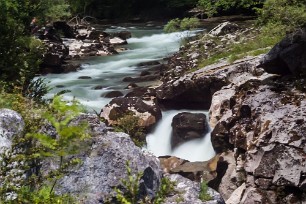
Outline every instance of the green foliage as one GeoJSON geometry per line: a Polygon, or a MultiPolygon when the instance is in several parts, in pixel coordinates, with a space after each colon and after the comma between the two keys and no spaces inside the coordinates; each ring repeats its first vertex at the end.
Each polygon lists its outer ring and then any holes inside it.
{"type": "Polygon", "coordinates": [[[212,199],[211,195],[208,193],[208,187],[206,182],[204,181],[203,180],[200,184],[200,186],[199,199],[202,201],[208,201],[212,199]]]}
{"type": "Polygon", "coordinates": [[[38,191],[34,191],[34,192],[28,187],[23,187],[18,190],[18,195],[17,199],[12,202],[14,203],[33,204],[67,204],[76,203],[75,199],[70,195],[68,194],[61,195],[57,195],[53,192],[51,192],[51,187],[49,186],[42,186],[38,191]]]}
{"type": "Polygon", "coordinates": [[[198,7],[203,10],[204,13],[209,17],[211,17],[219,13],[233,12],[234,13],[238,11],[236,10],[246,10],[251,11],[252,9],[260,7],[263,4],[264,0],[219,0],[215,1],[209,0],[199,0],[198,3],[198,7]]]}
{"type": "Polygon", "coordinates": [[[70,10],[70,6],[67,2],[66,0],[44,0],[44,2],[45,3],[41,4],[41,9],[42,9],[45,16],[43,16],[44,19],[48,19],[49,21],[64,20],[70,17],[71,15],[70,10]]]}
{"type": "Polygon", "coordinates": [[[136,146],[143,147],[141,146],[145,145],[145,131],[143,127],[139,125],[139,117],[135,116],[131,113],[128,113],[124,115],[117,120],[117,125],[114,127],[116,132],[124,132],[130,135],[131,139],[132,139],[136,146]]]}
{"type": "Polygon", "coordinates": [[[140,172],[139,171],[136,175],[131,173],[130,162],[128,161],[127,160],[126,165],[128,178],[126,179],[121,179],[121,182],[123,186],[124,190],[124,192],[117,188],[113,188],[116,193],[116,198],[120,203],[127,204],[134,204],[138,203],[145,204],[160,204],[164,202],[167,196],[169,196],[176,193],[175,190],[176,182],[171,181],[169,178],[163,177],[161,181],[160,187],[153,202],[147,198],[148,197],[144,198],[143,199],[139,198],[139,184],[140,180],[144,173],[140,172]]]}
{"type": "Polygon", "coordinates": [[[125,193],[124,193],[120,190],[117,188],[114,189],[117,194],[116,197],[119,202],[126,204],[136,204],[139,198],[138,199],[139,193],[139,182],[143,174],[142,172],[138,172],[137,175],[133,175],[131,171],[130,164],[130,162],[128,161],[126,162],[127,174],[128,178],[126,179],[121,179],[121,182],[125,190],[125,193]]]}
{"type": "Polygon", "coordinates": [[[3,203],[45,203],[49,204],[58,203],[74,203],[70,195],[56,195],[53,190],[58,180],[64,175],[67,170],[73,166],[77,165],[81,162],[75,155],[86,148],[86,143],[84,143],[88,137],[87,125],[79,123],[74,125],[73,119],[78,115],[82,109],[75,100],[68,104],[62,100],[59,96],[55,97],[49,106],[42,106],[27,98],[19,94],[10,94],[3,92],[0,95],[0,107],[14,109],[22,115],[25,122],[24,134],[14,136],[13,146],[0,156],[0,188],[0,201],[3,203]],[[50,169],[42,175],[33,170],[38,168],[42,161],[46,161],[48,159],[58,163],[58,167],[50,169]],[[57,136],[49,135],[41,130],[41,126],[50,125],[55,128],[57,136]],[[9,194],[15,195],[16,199],[8,199],[9,194]],[[27,175],[27,179],[23,179],[25,172],[27,175]]]}
{"type": "Polygon", "coordinates": [[[188,30],[193,30],[200,26],[200,22],[198,18],[184,18],[180,20],[181,19],[176,18],[169,21],[164,27],[164,31],[168,33],[173,32],[188,30]]]}
{"type": "Polygon", "coordinates": [[[167,196],[168,196],[175,193],[175,190],[176,182],[172,181],[168,178],[167,177],[163,177],[161,180],[161,184],[158,192],[157,193],[156,198],[155,198],[153,203],[156,204],[160,204],[164,202],[167,196]]]}
{"type": "Polygon", "coordinates": [[[269,31],[272,31],[274,35],[277,32],[281,32],[282,36],[286,34],[286,32],[291,32],[300,27],[305,25],[306,19],[306,0],[290,0],[292,1],[284,0],[266,0],[263,6],[263,8],[258,10],[259,13],[258,24],[268,26],[269,28],[273,27],[275,28],[269,31]]]}

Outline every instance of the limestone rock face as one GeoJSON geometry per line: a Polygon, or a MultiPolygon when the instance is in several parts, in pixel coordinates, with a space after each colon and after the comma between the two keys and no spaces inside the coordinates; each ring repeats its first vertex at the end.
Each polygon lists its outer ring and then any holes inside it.
{"type": "Polygon", "coordinates": [[[116,124],[118,119],[128,113],[131,112],[140,119],[139,121],[139,125],[146,128],[149,128],[156,124],[158,120],[162,117],[160,108],[154,104],[150,104],[144,103],[146,102],[141,99],[136,97],[126,97],[122,98],[115,98],[111,100],[109,104],[108,104],[101,110],[100,117],[102,117],[106,119],[108,124],[111,125],[116,124]]]}
{"type": "Polygon", "coordinates": [[[183,112],[174,116],[172,122],[172,128],[173,128],[171,140],[171,144],[172,148],[174,148],[183,143],[190,140],[198,138],[203,138],[204,134],[208,132],[208,125],[205,114],[201,113],[193,113],[183,112]]]}
{"type": "Polygon", "coordinates": [[[305,157],[306,143],[306,139],[305,135],[306,125],[305,121],[306,115],[306,96],[301,87],[304,83],[304,79],[272,77],[270,76],[263,80],[259,79],[253,79],[240,84],[233,85],[232,88],[226,87],[214,96],[219,97],[222,92],[231,89],[229,98],[225,97],[218,102],[223,109],[221,112],[220,117],[211,135],[213,146],[217,152],[228,152],[232,151],[234,153],[232,157],[235,161],[235,168],[231,169],[228,167],[222,168],[225,172],[223,178],[232,177],[231,181],[222,180],[218,188],[222,196],[226,199],[230,196],[233,201],[231,193],[245,182],[245,189],[240,191],[240,199],[239,203],[248,203],[252,202],[267,203],[287,203],[289,199],[293,201],[288,203],[305,203],[305,183],[306,163],[305,157]],[[225,189],[232,189],[232,192],[222,192],[221,187],[225,189]],[[293,191],[288,191],[289,187],[293,191]]]}
{"type": "Polygon", "coordinates": [[[256,67],[260,58],[258,57],[249,57],[236,62],[229,66],[227,62],[223,62],[205,67],[194,72],[185,75],[176,79],[167,82],[158,87],[156,91],[157,97],[160,102],[165,102],[170,103],[174,106],[180,104],[185,107],[195,106],[199,106],[205,109],[209,109],[212,99],[212,95],[223,87],[231,83],[239,83],[247,80],[251,78],[257,78],[257,75],[261,75],[261,73],[256,67]]]}
{"type": "Polygon", "coordinates": [[[23,130],[24,126],[24,122],[22,118],[19,113],[9,109],[0,109],[0,150],[1,154],[5,149],[6,148],[11,148],[13,138],[21,134],[23,130]]]}
{"type": "Polygon", "coordinates": [[[284,75],[290,74],[299,75],[306,75],[306,27],[303,28],[294,33],[290,34],[272,48],[270,52],[261,60],[260,66],[262,67],[269,73],[284,75]]]}
{"type": "Polygon", "coordinates": [[[88,143],[89,147],[85,152],[78,156],[82,161],[79,166],[74,167],[68,171],[66,175],[59,180],[56,190],[57,193],[71,193],[76,196],[85,203],[103,203],[108,196],[111,200],[114,195],[113,187],[117,187],[121,189],[121,183],[120,179],[127,179],[126,161],[130,161],[130,167],[132,170],[132,174],[136,174],[138,172],[144,172],[144,174],[139,185],[141,196],[148,196],[149,198],[153,198],[159,187],[161,174],[159,162],[157,158],[142,151],[139,147],[135,146],[129,136],[124,133],[109,132],[104,124],[100,122],[98,117],[85,115],[79,121],[85,120],[88,121],[93,134],[92,142],[88,143]]]}

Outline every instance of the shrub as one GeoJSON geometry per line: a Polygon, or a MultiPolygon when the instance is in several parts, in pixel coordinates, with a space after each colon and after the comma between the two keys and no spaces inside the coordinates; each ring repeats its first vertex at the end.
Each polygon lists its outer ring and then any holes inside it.
{"type": "Polygon", "coordinates": [[[206,182],[204,181],[203,180],[200,184],[200,186],[199,199],[202,201],[208,201],[212,199],[211,195],[208,193],[208,187],[206,182]]]}
{"type": "Polygon", "coordinates": [[[135,145],[141,147],[146,144],[145,137],[145,132],[144,128],[139,125],[139,117],[133,115],[133,113],[128,113],[124,115],[117,120],[117,125],[114,127],[116,132],[124,132],[130,135],[131,138],[135,145]]]}
{"type": "MultiPolygon", "coordinates": [[[[139,198],[139,184],[140,180],[143,175],[143,172],[138,172],[137,174],[133,174],[131,173],[130,162],[128,161],[127,160],[126,165],[128,178],[126,179],[121,179],[121,182],[125,191],[126,192],[124,192],[117,188],[113,188],[116,193],[116,200],[124,204],[134,204],[138,203],[145,204],[160,204],[164,202],[166,197],[172,194],[179,193],[175,191],[176,182],[171,181],[168,177],[162,177],[160,187],[153,202],[146,197],[147,198],[139,198]]],[[[106,203],[111,203],[111,200],[106,203]]],[[[180,199],[181,201],[181,197],[179,197],[180,199]]]]}
{"type": "Polygon", "coordinates": [[[294,0],[290,1],[286,0],[266,0],[263,6],[263,8],[258,10],[259,15],[258,22],[261,25],[268,25],[270,29],[272,24],[275,28],[271,30],[274,34],[275,32],[280,32],[284,35],[287,32],[291,32],[297,28],[305,25],[306,19],[306,0],[294,0]]]}
{"type": "Polygon", "coordinates": [[[179,20],[181,19],[176,18],[169,21],[164,27],[164,31],[168,33],[173,32],[188,30],[192,30],[200,26],[200,22],[198,18],[186,18],[179,20]]]}
{"type": "Polygon", "coordinates": [[[78,115],[82,109],[77,102],[73,101],[69,104],[61,100],[61,97],[55,97],[52,102],[47,108],[36,103],[18,94],[11,94],[1,93],[0,107],[11,108],[21,113],[25,122],[25,126],[24,133],[15,137],[13,143],[12,148],[8,150],[0,156],[0,199],[1,203],[71,203],[71,196],[67,195],[56,195],[53,190],[57,182],[65,173],[67,169],[80,163],[80,160],[74,155],[84,148],[84,140],[88,138],[87,125],[78,123],[77,125],[72,124],[74,117],[78,115]],[[58,168],[50,169],[42,175],[39,171],[41,162],[47,158],[58,161],[58,168]],[[41,131],[41,127],[47,124],[55,128],[57,136],[49,135],[41,131]]]}

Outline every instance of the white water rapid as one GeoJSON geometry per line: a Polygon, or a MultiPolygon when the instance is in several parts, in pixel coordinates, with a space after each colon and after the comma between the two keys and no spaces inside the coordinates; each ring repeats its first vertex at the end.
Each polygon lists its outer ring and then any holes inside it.
{"type": "MultiPolygon", "coordinates": [[[[102,97],[107,93],[111,91],[118,90],[125,94],[129,90],[123,89],[130,83],[121,81],[125,77],[132,76],[138,76],[142,70],[137,64],[150,61],[161,60],[165,57],[179,50],[181,36],[187,35],[184,33],[175,33],[167,34],[163,33],[162,28],[134,27],[111,27],[103,31],[114,32],[125,30],[131,31],[133,37],[128,40],[127,50],[117,55],[101,57],[92,57],[82,61],[82,67],[81,71],[62,74],[49,74],[45,76],[46,80],[50,82],[48,85],[53,88],[47,96],[49,99],[55,94],[66,89],[70,91],[62,96],[66,100],[70,100],[75,97],[78,101],[86,107],[89,112],[100,112],[101,108],[105,106],[111,99],[102,97]],[[102,89],[94,90],[95,86],[102,86],[102,89]],[[78,79],[82,76],[87,76],[87,79],[78,79]]],[[[210,141],[210,133],[206,134],[203,139],[195,140],[189,142],[172,151],[170,149],[170,143],[171,125],[172,117],[179,111],[167,111],[163,113],[163,119],[161,120],[154,133],[150,134],[147,139],[148,146],[148,150],[152,152],[157,156],[166,155],[174,155],[192,161],[202,161],[210,159],[214,154],[210,141]]]]}
{"type": "Polygon", "coordinates": [[[206,134],[200,139],[196,139],[186,142],[173,150],[171,150],[171,146],[170,142],[171,140],[172,126],[171,128],[172,119],[175,115],[181,112],[204,113],[208,117],[208,113],[203,111],[185,110],[171,110],[163,112],[163,117],[161,121],[157,125],[154,132],[153,132],[147,136],[147,149],[157,156],[171,155],[191,161],[205,161],[211,159],[215,154],[210,139],[210,131],[206,134]]]}

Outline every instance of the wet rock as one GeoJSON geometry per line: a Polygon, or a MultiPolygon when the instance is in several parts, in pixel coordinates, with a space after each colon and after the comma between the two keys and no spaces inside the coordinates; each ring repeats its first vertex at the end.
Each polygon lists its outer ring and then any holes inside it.
{"type": "Polygon", "coordinates": [[[283,40],[274,46],[270,51],[270,52],[263,57],[259,66],[264,68],[266,72],[276,74],[285,75],[289,74],[300,75],[306,75],[306,26],[304,28],[286,36],[283,40]]]}
{"type": "Polygon", "coordinates": [[[103,94],[103,97],[108,98],[113,98],[123,96],[123,93],[120,91],[113,91],[109,92],[105,94],[103,94]]]}
{"type": "Polygon", "coordinates": [[[121,38],[121,39],[126,40],[132,37],[132,36],[131,32],[127,31],[119,31],[121,32],[112,33],[112,37],[116,37],[121,38]]]}
{"type": "Polygon", "coordinates": [[[44,67],[60,67],[64,61],[64,60],[68,55],[69,52],[68,49],[63,43],[59,42],[53,42],[45,41],[45,46],[46,44],[47,49],[46,53],[43,56],[43,62],[41,66],[44,67]]]}
{"type": "Polygon", "coordinates": [[[171,147],[174,148],[187,141],[198,138],[202,138],[208,131],[208,125],[205,114],[201,113],[193,113],[183,112],[174,116],[172,122],[172,128],[171,147]]]}
{"type": "Polygon", "coordinates": [[[216,36],[224,35],[230,33],[232,33],[238,30],[239,28],[239,26],[237,24],[229,22],[225,22],[218,25],[218,26],[212,29],[209,33],[210,34],[216,36]]]}
{"type": "Polygon", "coordinates": [[[82,76],[78,77],[78,79],[92,79],[92,77],[88,76],[82,76]]]}
{"type": "Polygon", "coordinates": [[[115,98],[111,100],[109,104],[108,104],[101,110],[100,117],[104,118],[110,126],[116,124],[118,119],[123,116],[129,113],[131,113],[137,117],[139,117],[139,126],[144,127],[149,129],[150,128],[156,124],[161,118],[161,112],[160,108],[153,103],[152,104],[148,104],[144,101],[139,98],[135,97],[129,97],[131,98],[124,97],[126,98],[115,98]]]}
{"type": "Polygon", "coordinates": [[[132,90],[132,91],[125,95],[125,97],[140,97],[144,96],[145,93],[147,93],[148,89],[144,87],[137,87],[132,90]]]}
{"type": "Polygon", "coordinates": [[[140,76],[146,76],[152,74],[148,71],[142,71],[140,74],[140,76]]]}
{"type": "Polygon", "coordinates": [[[95,90],[99,90],[103,89],[103,86],[102,85],[98,85],[92,88],[95,90]]]}
{"type": "Polygon", "coordinates": [[[156,65],[160,65],[160,62],[158,61],[149,61],[147,62],[142,62],[137,65],[138,66],[149,66],[156,65]]]}
{"type": "Polygon", "coordinates": [[[159,79],[159,75],[144,75],[146,76],[134,77],[127,77],[123,78],[122,82],[123,81],[124,82],[130,82],[137,83],[141,82],[154,81],[159,79]]]}
{"type": "Polygon", "coordinates": [[[138,85],[134,83],[130,83],[126,88],[127,89],[131,89],[139,87],[138,86],[138,85]]]}
{"type": "Polygon", "coordinates": [[[57,32],[61,32],[64,36],[66,38],[75,38],[75,32],[73,28],[64,21],[55,21],[57,22],[53,22],[53,26],[56,30],[57,32]]]}

